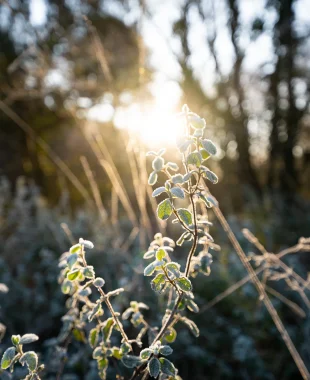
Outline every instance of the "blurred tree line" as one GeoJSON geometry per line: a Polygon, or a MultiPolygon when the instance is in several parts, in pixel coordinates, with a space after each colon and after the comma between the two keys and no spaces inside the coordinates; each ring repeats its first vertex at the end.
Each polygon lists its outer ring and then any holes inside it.
{"type": "MultiPolygon", "coordinates": [[[[244,0],[186,0],[175,2],[178,15],[172,26],[173,36],[179,38],[180,48],[174,57],[181,70],[180,86],[184,101],[194,110],[205,117],[222,150],[221,169],[226,174],[222,186],[231,185],[237,195],[240,187],[250,188],[260,197],[265,194],[287,194],[292,199],[297,195],[309,196],[310,129],[309,102],[310,96],[309,38],[310,26],[297,20],[296,7],[301,0],[266,0],[264,11],[249,23],[243,17],[244,0]],[[200,42],[208,52],[214,68],[213,92],[208,92],[201,77],[208,76],[208,72],[197,72],[192,59],[193,54],[190,41],[194,12],[205,30],[205,39],[200,42]],[[272,42],[269,62],[265,62],[255,74],[247,72],[245,65],[250,44],[267,34],[272,42]],[[223,70],[223,56],[219,53],[219,28],[227,34],[233,58],[230,70],[223,70]],[[217,21],[224,8],[226,17],[221,24],[217,21]],[[267,22],[271,14],[274,19],[273,28],[267,22]],[[252,134],[253,124],[256,131],[252,134]]],[[[0,155],[1,174],[7,176],[13,183],[20,174],[32,178],[52,201],[56,199],[65,182],[59,169],[47,159],[46,151],[32,139],[34,134],[45,141],[57,156],[61,158],[75,175],[80,177],[81,165],[79,159],[80,155],[88,155],[92,168],[96,169],[96,161],[85,140],[80,110],[99,104],[105,96],[115,109],[123,103],[123,93],[129,93],[134,98],[143,92],[143,97],[149,97],[147,86],[152,79],[152,68],[147,58],[148,51],[143,47],[143,35],[138,27],[142,17],[151,22],[152,15],[147,8],[152,1],[133,2],[113,0],[45,1],[46,11],[41,25],[35,25],[31,20],[30,1],[3,0],[0,6],[0,42],[1,46],[0,65],[0,98],[1,102],[0,155]],[[134,14],[131,21],[124,19],[123,14],[134,14]]],[[[122,133],[109,122],[102,127],[104,138],[120,171],[124,171],[122,157],[119,152],[124,150],[122,133]]],[[[103,192],[107,181],[103,180],[100,184],[103,192]]]]}

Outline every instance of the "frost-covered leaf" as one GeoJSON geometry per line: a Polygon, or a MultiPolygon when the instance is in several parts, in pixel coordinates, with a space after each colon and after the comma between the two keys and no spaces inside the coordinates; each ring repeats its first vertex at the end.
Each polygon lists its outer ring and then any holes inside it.
{"type": "Polygon", "coordinates": [[[125,355],[127,356],[123,356],[123,358],[121,360],[124,365],[129,368],[133,368],[137,366],[141,363],[141,361],[140,357],[135,356],[131,355],[125,355]]]}
{"type": "Polygon", "coordinates": [[[152,194],[153,197],[157,197],[158,196],[167,190],[166,189],[165,187],[160,187],[156,189],[155,189],[152,194]]]}
{"type": "Polygon", "coordinates": [[[181,321],[187,326],[195,337],[198,337],[200,333],[198,328],[196,324],[191,320],[186,317],[183,317],[179,320],[181,321]]]}
{"type": "Polygon", "coordinates": [[[0,284],[0,293],[6,293],[10,290],[9,289],[5,284],[1,283],[0,284]]]}
{"type": "Polygon", "coordinates": [[[88,320],[91,321],[93,320],[96,315],[101,315],[103,311],[102,307],[100,302],[97,302],[95,306],[92,310],[89,316],[88,315],[88,320]]]}
{"type": "Polygon", "coordinates": [[[194,113],[190,112],[188,116],[188,119],[192,127],[196,129],[204,129],[206,125],[206,124],[205,120],[198,115],[194,113]]]}
{"type": "Polygon", "coordinates": [[[169,343],[173,343],[175,340],[177,336],[177,334],[176,330],[172,327],[170,327],[167,331],[164,336],[165,340],[169,343]]]}
{"type": "Polygon", "coordinates": [[[143,360],[145,360],[150,359],[148,358],[152,355],[153,351],[152,349],[148,348],[144,349],[140,352],[140,358],[143,360]]]}
{"type": "Polygon", "coordinates": [[[4,369],[8,369],[11,364],[14,358],[16,350],[15,347],[9,347],[4,353],[2,357],[1,364],[1,368],[4,369]]]}
{"type": "Polygon", "coordinates": [[[159,360],[161,364],[161,371],[165,374],[171,376],[176,376],[178,372],[178,371],[173,364],[168,359],[164,358],[160,358],[159,360]]]}
{"type": "Polygon", "coordinates": [[[99,277],[97,277],[94,281],[94,283],[93,281],[94,286],[102,288],[100,287],[103,287],[105,284],[105,280],[103,278],[99,277]]]}
{"type": "Polygon", "coordinates": [[[179,168],[177,164],[172,162],[169,162],[165,165],[168,167],[172,170],[175,171],[177,171],[179,168]]]}
{"type": "Polygon", "coordinates": [[[73,281],[79,277],[80,273],[81,273],[79,268],[76,268],[72,270],[67,273],[67,276],[68,280],[73,281]]]}
{"type": "Polygon", "coordinates": [[[12,344],[16,345],[19,344],[21,337],[20,335],[12,335],[11,339],[12,343],[12,344]]]}
{"type": "Polygon", "coordinates": [[[216,174],[209,170],[206,170],[205,173],[207,179],[214,184],[216,184],[218,182],[218,178],[216,174]]]}
{"type": "Polygon", "coordinates": [[[74,265],[77,262],[78,258],[78,254],[76,253],[71,254],[69,257],[68,255],[67,262],[68,266],[70,270],[72,269],[74,265]]]}
{"type": "Polygon", "coordinates": [[[87,278],[92,279],[96,278],[95,277],[94,267],[92,266],[88,266],[84,268],[83,269],[83,275],[87,278]]]}
{"type": "Polygon", "coordinates": [[[148,184],[152,186],[153,185],[157,182],[158,176],[156,172],[157,171],[153,171],[149,176],[148,180],[148,184]]]}
{"type": "Polygon", "coordinates": [[[199,151],[202,157],[203,161],[208,160],[206,159],[210,158],[210,154],[204,149],[199,149],[199,151]]]}
{"type": "Polygon", "coordinates": [[[24,353],[19,360],[19,361],[22,365],[26,364],[28,367],[30,371],[34,371],[37,367],[38,362],[38,358],[37,354],[33,351],[29,351],[25,353],[24,353]]]}
{"type": "Polygon", "coordinates": [[[149,259],[154,257],[155,255],[155,250],[150,250],[146,252],[143,257],[145,259],[149,259]]]}
{"type": "Polygon", "coordinates": [[[115,323],[114,319],[111,317],[105,321],[103,326],[101,330],[103,334],[103,337],[105,342],[109,342],[111,334],[112,334],[113,326],[114,328],[115,323]]]}
{"type": "Polygon", "coordinates": [[[189,171],[184,177],[183,176],[184,182],[190,181],[189,180],[194,173],[197,171],[194,170],[189,171]]]}
{"type": "Polygon", "coordinates": [[[189,155],[187,158],[187,164],[195,165],[195,166],[199,167],[201,165],[202,161],[202,157],[200,152],[195,151],[190,154],[189,155]]]}
{"type": "Polygon", "coordinates": [[[134,311],[135,310],[131,307],[128,308],[124,311],[122,315],[122,319],[126,320],[126,318],[127,320],[134,311]]]}
{"type": "Polygon", "coordinates": [[[179,288],[184,291],[187,292],[192,290],[192,285],[190,280],[186,277],[180,277],[175,280],[179,288]]]}
{"type": "Polygon", "coordinates": [[[152,290],[156,291],[157,292],[161,293],[165,286],[165,278],[166,280],[165,274],[161,273],[158,273],[155,278],[151,281],[151,286],[152,290]]]}
{"type": "Polygon", "coordinates": [[[173,350],[170,346],[166,345],[162,345],[164,346],[161,346],[159,351],[160,353],[161,354],[165,356],[167,356],[171,354],[172,354],[173,350]]]}
{"type": "Polygon", "coordinates": [[[200,141],[204,149],[211,155],[215,155],[217,153],[217,149],[213,142],[211,140],[205,139],[200,141]]]}
{"type": "Polygon", "coordinates": [[[96,347],[96,346],[98,342],[99,333],[97,329],[98,328],[94,328],[90,331],[88,339],[89,343],[92,348],[96,347]]]}
{"type": "Polygon", "coordinates": [[[156,357],[153,357],[148,363],[148,370],[151,377],[157,378],[157,375],[158,377],[160,371],[161,365],[159,361],[156,357]]]}
{"type": "Polygon", "coordinates": [[[81,248],[81,244],[77,244],[73,245],[70,249],[70,253],[76,253],[80,252],[81,248]]]}
{"type": "Polygon", "coordinates": [[[27,344],[32,343],[38,340],[40,338],[37,335],[33,334],[26,334],[22,336],[19,342],[19,344],[27,344]]]}
{"type": "Polygon", "coordinates": [[[163,168],[164,164],[164,159],[161,157],[157,157],[153,160],[152,165],[153,170],[158,172],[159,171],[163,168]]]}
{"type": "Polygon", "coordinates": [[[169,273],[173,275],[173,278],[178,278],[180,275],[180,265],[178,263],[174,262],[170,262],[165,265],[165,268],[168,272],[169,273]]]}
{"type": "Polygon", "coordinates": [[[193,222],[192,216],[191,212],[186,209],[180,208],[182,209],[178,209],[177,212],[181,220],[188,226],[192,224],[193,222]]]}
{"type": "Polygon", "coordinates": [[[88,249],[92,249],[94,248],[94,244],[90,241],[89,240],[85,240],[82,238],[80,238],[79,241],[80,244],[84,246],[84,247],[88,249]]]}
{"type": "Polygon", "coordinates": [[[199,312],[199,308],[197,304],[192,300],[187,300],[187,301],[186,305],[189,310],[195,313],[198,313],[199,312]]]}
{"type": "Polygon", "coordinates": [[[144,276],[151,276],[154,272],[156,269],[157,264],[155,263],[158,261],[154,261],[148,265],[144,270],[144,276]]]}
{"type": "Polygon", "coordinates": [[[124,341],[121,345],[120,349],[121,349],[122,354],[124,354],[124,355],[131,351],[132,349],[131,345],[129,343],[125,342],[124,341]]]}
{"type": "Polygon", "coordinates": [[[168,199],[166,199],[159,203],[159,204],[157,208],[157,214],[160,219],[165,220],[169,218],[173,211],[173,208],[170,200],[168,199]]]}
{"type": "Polygon", "coordinates": [[[184,199],[185,197],[184,190],[179,187],[175,187],[170,190],[170,191],[173,196],[179,198],[184,199]]]}
{"type": "Polygon", "coordinates": [[[171,179],[174,184],[182,184],[184,181],[183,176],[181,174],[177,174],[173,176],[172,175],[171,179]]]}

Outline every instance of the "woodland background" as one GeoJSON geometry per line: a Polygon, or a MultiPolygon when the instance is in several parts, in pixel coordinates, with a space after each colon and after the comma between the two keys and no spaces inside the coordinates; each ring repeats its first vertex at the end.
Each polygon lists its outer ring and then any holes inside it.
{"type": "MultiPolygon", "coordinates": [[[[158,301],[142,277],[142,254],[159,228],[175,238],[176,230],[157,223],[147,181],[150,164],[145,157],[145,151],[156,148],[139,138],[139,130],[134,132],[116,117],[133,104],[148,125],[147,104],[171,102],[173,110],[178,113],[183,103],[206,119],[210,137],[221,150],[212,168],[221,180],[212,190],[247,253],[255,250],[240,233],[243,227],[249,228],[272,253],[297,243],[299,236],[310,236],[310,0],[95,0],[1,0],[0,7],[0,281],[8,286],[10,292],[0,295],[0,321],[8,328],[0,344],[0,353],[8,345],[10,334],[37,333],[41,341],[33,345],[47,365],[46,378],[53,379],[65,352],[55,340],[60,330],[66,303],[57,283],[57,257],[70,246],[70,235],[76,240],[81,236],[94,242],[96,249],[89,259],[108,284],[126,286],[127,297],[143,300],[150,305],[149,320],[158,321],[158,301]]],[[[296,379],[300,376],[296,367],[253,286],[246,284],[228,297],[194,317],[201,330],[201,337],[196,340],[181,330],[174,348],[176,364],[183,379],[206,379],[296,379]]],[[[200,305],[206,305],[216,296],[247,275],[216,221],[211,233],[222,248],[214,257],[211,275],[196,283],[200,305]]],[[[303,308],[306,313],[302,318],[274,297],[273,302],[306,364],[310,368],[310,314],[296,294],[282,280],[271,283],[273,287],[303,308]]],[[[96,379],[90,351],[80,342],[72,340],[62,379],[96,379]]],[[[310,266],[309,255],[304,252],[287,258],[285,262],[305,278],[310,266]]],[[[127,299],[123,298],[118,307],[124,309],[127,299]]]]}

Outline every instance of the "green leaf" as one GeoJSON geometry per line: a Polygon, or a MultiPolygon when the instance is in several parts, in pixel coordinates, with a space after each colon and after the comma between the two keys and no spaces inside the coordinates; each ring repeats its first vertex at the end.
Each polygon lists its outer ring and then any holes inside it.
{"type": "Polygon", "coordinates": [[[137,366],[141,363],[141,359],[139,357],[131,355],[125,355],[121,360],[124,365],[129,368],[133,368],[137,366]]]}
{"type": "Polygon", "coordinates": [[[172,327],[168,329],[164,336],[165,340],[169,343],[173,343],[175,340],[177,336],[177,334],[176,330],[172,327]]]}
{"type": "Polygon", "coordinates": [[[206,125],[206,124],[205,120],[198,115],[194,113],[190,113],[188,116],[188,119],[191,125],[194,129],[204,129],[206,125]]]}
{"type": "Polygon", "coordinates": [[[159,360],[161,364],[161,371],[165,374],[171,376],[176,376],[178,372],[178,371],[173,364],[168,359],[164,358],[160,358],[159,360]]]}
{"type": "Polygon", "coordinates": [[[179,187],[175,187],[170,190],[171,193],[174,197],[184,199],[185,197],[184,190],[179,187]]]}
{"type": "Polygon", "coordinates": [[[151,281],[151,286],[152,290],[156,291],[157,292],[161,293],[165,286],[165,281],[166,277],[165,274],[161,273],[158,273],[155,278],[151,281]]]}
{"type": "Polygon", "coordinates": [[[161,194],[166,191],[166,188],[164,187],[160,187],[156,189],[155,189],[152,194],[152,197],[156,197],[160,195],[161,194]]]}
{"type": "Polygon", "coordinates": [[[28,367],[30,371],[32,371],[36,370],[38,363],[38,358],[37,354],[33,351],[29,351],[25,353],[24,353],[19,360],[19,361],[22,365],[26,364],[28,367]]]}
{"type": "Polygon", "coordinates": [[[185,237],[187,234],[187,232],[183,232],[182,234],[176,242],[176,243],[178,246],[182,246],[184,242],[185,238],[185,237]]]}
{"type": "Polygon", "coordinates": [[[204,149],[199,149],[199,151],[201,154],[203,161],[208,159],[210,156],[210,154],[204,149]]]}
{"type": "Polygon", "coordinates": [[[177,164],[172,162],[169,162],[165,165],[168,167],[172,170],[175,171],[177,171],[179,168],[177,164]]]}
{"type": "Polygon", "coordinates": [[[156,253],[156,259],[160,261],[166,256],[166,251],[162,248],[161,248],[157,250],[156,253]]]}
{"type": "Polygon", "coordinates": [[[29,344],[34,342],[38,340],[40,338],[37,335],[33,334],[26,334],[22,336],[19,342],[19,344],[29,344]]]}
{"type": "Polygon", "coordinates": [[[88,266],[84,268],[83,269],[83,275],[87,278],[92,279],[96,278],[95,277],[94,267],[92,266],[88,266]]]}
{"type": "Polygon", "coordinates": [[[71,254],[69,257],[68,255],[67,262],[68,266],[70,270],[72,269],[74,265],[77,262],[78,258],[78,254],[76,253],[71,254]]]}
{"type": "Polygon", "coordinates": [[[157,214],[160,219],[165,220],[169,218],[173,211],[173,208],[170,200],[168,199],[166,199],[159,203],[159,204],[157,208],[157,214]]]}
{"type": "Polygon", "coordinates": [[[92,348],[96,347],[96,346],[98,342],[99,333],[97,329],[98,328],[94,328],[90,331],[88,339],[89,343],[92,348]]]}
{"type": "Polygon", "coordinates": [[[16,347],[9,347],[4,353],[2,357],[1,363],[1,367],[2,369],[6,369],[9,368],[15,356],[16,349],[14,348],[16,347]]]}
{"type": "Polygon", "coordinates": [[[12,335],[11,339],[12,343],[12,344],[16,345],[19,344],[21,336],[19,335],[12,335]]]}
{"type": "Polygon", "coordinates": [[[119,360],[122,358],[124,353],[119,349],[117,347],[113,347],[112,350],[112,356],[119,360]]]}
{"type": "Polygon", "coordinates": [[[76,253],[80,252],[81,248],[81,244],[77,244],[73,245],[70,249],[70,253],[76,253]]]}
{"type": "Polygon", "coordinates": [[[164,148],[160,149],[157,153],[158,156],[162,156],[166,151],[166,150],[167,149],[164,148]]]}
{"type": "Polygon", "coordinates": [[[80,274],[80,269],[78,268],[76,268],[72,270],[67,273],[67,276],[68,280],[73,281],[78,278],[78,277],[80,274]]]}
{"type": "Polygon", "coordinates": [[[98,277],[94,280],[93,284],[95,284],[93,285],[99,288],[103,287],[105,284],[105,280],[103,278],[99,277],[98,277]]]}
{"type": "Polygon", "coordinates": [[[140,352],[140,358],[143,360],[145,360],[150,359],[148,358],[152,355],[153,351],[152,349],[148,348],[144,349],[140,352]]]}
{"type": "Polygon", "coordinates": [[[173,279],[178,278],[180,275],[180,265],[178,263],[174,262],[170,262],[165,265],[165,269],[171,274],[172,274],[173,278],[170,279],[173,279]]]}
{"type": "Polygon", "coordinates": [[[148,363],[148,370],[151,377],[157,378],[157,377],[159,374],[161,367],[161,365],[159,361],[156,357],[153,357],[148,363]]]}
{"type": "Polygon", "coordinates": [[[149,176],[148,180],[148,184],[152,186],[153,185],[157,182],[158,176],[156,172],[157,171],[153,171],[149,176]]]}
{"type": "Polygon", "coordinates": [[[144,276],[151,276],[154,272],[156,270],[157,262],[158,261],[154,261],[148,265],[144,270],[144,276]]]}
{"type": "Polygon", "coordinates": [[[165,356],[167,356],[171,354],[172,354],[173,350],[170,346],[166,345],[162,345],[164,346],[161,346],[159,351],[160,353],[161,354],[165,356]]]}
{"type": "Polygon", "coordinates": [[[177,212],[181,220],[188,226],[192,224],[192,216],[191,212],[186,209],[180,208],[182,209],[178,209],[177,212]]]}
{"type": "Polygon", "coordinates": [[[174,184],[179,184],[177,183],[182,184],[184,181],[183,176],[181,174],[177,174],[173,176],[172,177],[171,179],[174,184]]]}
{"type": "Polygon", "coordinates": [[[73,335],[75,339],[79,342],[81,342],[86,343],[86,339],[84,331],[80,329],[76,328],[74,328],[73,331],[73,335]]]}
{"type": "Polygon", "coordinates": [[[179,288],[184,291],[187,292],[192,290],[192,285],[190,280],[186,277],[180,277],[175,280],[179,288]]]}
{"type": "Polygon", "coordinates": [[[211,155],[216,155],[217,151],[217,149],[213,142],[211,140],[205,139],[200,141],[204,149],[211,155]]]}
{"type": "Polygon", "coordinates": [[[104,325],[101,330],[103,334],[103,337],[105,342],[109,342],[111,334],[112,334],[113,326],[114,328],[115,323],[114,319],[111,317],[104,322],[104,325]]]}
{"type": "Polygon", "coordinates": [[[153,160],[152,165],[152,169],[153,167],[154,171],[158,171],[156,172],[160,171],[163,168],[164,164],[164,159],[161,157],[157,157],[153,160]]]}

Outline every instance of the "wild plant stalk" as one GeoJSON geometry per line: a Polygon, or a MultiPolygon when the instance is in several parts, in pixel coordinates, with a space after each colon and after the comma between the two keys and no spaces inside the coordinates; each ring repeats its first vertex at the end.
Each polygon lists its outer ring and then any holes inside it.
{"type": "Polygon", "coordinates": [[[276,310],[272,304],[268,296],[264,287],[257,276],[254,270],[248,261],[246,256],[223,214],[217,204],[214,208],[214,213],[222,226],[232,244],[242,263],[250,275],[253,282],[260,296],[260,298],[264,303],[271,317],[281,336],[296,364],[299,370],[301,375],[305,380],[310,379],[310,374],[295,346],[291,339],[276,310]]]}

